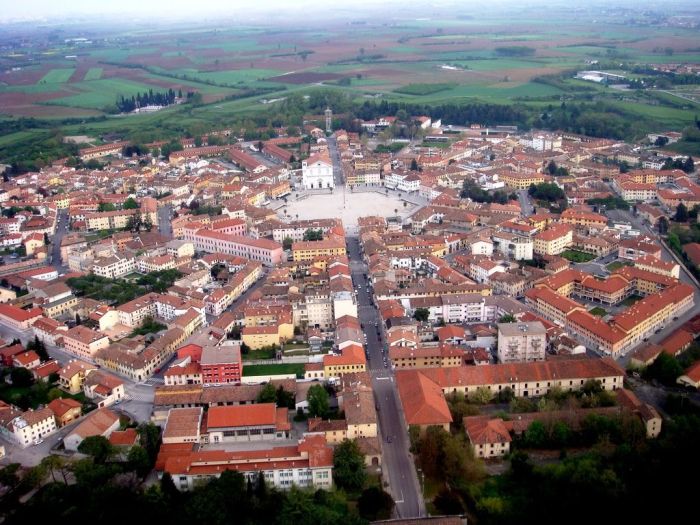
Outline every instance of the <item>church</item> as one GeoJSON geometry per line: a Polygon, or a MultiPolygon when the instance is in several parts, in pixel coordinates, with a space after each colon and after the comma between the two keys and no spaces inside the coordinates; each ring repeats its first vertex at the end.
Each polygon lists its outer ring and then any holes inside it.
{"type": "Polygon", "coordinates": [[[312,156],[302,162],[302,184],[305,189],[311,189],[334,188],[333,165],[328,155],[322,154],[312,155],[312,156]]]}

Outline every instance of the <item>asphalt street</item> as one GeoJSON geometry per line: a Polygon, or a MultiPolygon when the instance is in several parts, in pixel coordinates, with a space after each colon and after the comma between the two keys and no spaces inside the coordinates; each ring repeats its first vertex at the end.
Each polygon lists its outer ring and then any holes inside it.
{"type": "Polygon", "coordinates": [[[54,235],[50,238],[51,246],[51,265],[60,273],[64,273],[68,270],[67,265],[62,262],[60,249],[62,240],[68,229],[68,214],[67,210],[63,209],[58,211],[58,215],[56,229],[54,235]]]}
{"type": "Polygon", "coordinates": [[[382,448],[382,467],[385,478],[389,484],[389,490],[396,503],[396,516],[402,518],[425,516],[425,509],[420,487],[409,448],[407,429],[399,399],[393,372],[390,367],[383,342],[380,338],[381,327],[379,314],[372,302],[372,297],[366,277],[367,267],[362,261],[358,238],[348,237],[349,256],[353,282],[357,289],[359,317],[366,339],[368,362],[377,407],[382,448]]]}

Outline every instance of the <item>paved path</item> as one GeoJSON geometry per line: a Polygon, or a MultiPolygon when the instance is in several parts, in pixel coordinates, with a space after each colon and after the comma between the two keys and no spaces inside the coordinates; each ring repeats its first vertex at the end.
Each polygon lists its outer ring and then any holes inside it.
{"type": "Polygon", "coordinates": [[[386,353],[379,338],[375,323],[379,326],[380,318],[377,310],[372,304],[372,298],[367,289],[368,282],[364,277],[367,271],[366,265],[362,262],[358,239],[350,236],[348,242],[353,282],[359,287],[358,296],[358,313],[367,338],[368,366],[371,375],[376,404],[379,408],[378,415],[382,446],[382,471],[389,484],[389,490],[396,503],[395,511],[398,518],[420,517],[425,515],[425,507],[413,462],[409,452],[409,443],[406,424],[395,384],[393,370],[385,365],[386,353]]]}

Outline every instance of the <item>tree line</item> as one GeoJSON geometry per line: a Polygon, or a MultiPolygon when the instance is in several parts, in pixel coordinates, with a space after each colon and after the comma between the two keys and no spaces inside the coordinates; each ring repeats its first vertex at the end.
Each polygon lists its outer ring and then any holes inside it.
{"type": "MultiPolygon", "coordinates": [[[[160,106],[166,106],[174,104],[176,97],[175,91],[172,88],[165,92],[154,92],[151,88],[148,92],[141,94],[140,92],[130,97],[125,97],[122,95],[116,103],[116,105],[120,112],[127,113],[143,107],[151,105],[160,106]]],[[[181,89],[178,94],[179,98],[183,98],[181,89]]]]}

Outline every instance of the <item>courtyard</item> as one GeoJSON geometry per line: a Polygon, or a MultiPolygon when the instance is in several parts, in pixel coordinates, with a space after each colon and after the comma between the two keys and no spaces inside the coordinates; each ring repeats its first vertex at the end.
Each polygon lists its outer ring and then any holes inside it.
{"type": "Polygon", "coordinates": [[[335,189],[333,193],[300,194],[300,199],[290,197],[286,205],[279,207],[278,212],[281,218],[286,220],[305,219],[340,218],[348,234],[356,231],[358,218],[369,216],[380,216],[387,217],[397,215],[405,218],[417,211],[418,205],[409,202],[404,207],[404,201],[393,192],[387,195],[383,192],[374,191],[352,192],[343,187],[335,189]]]}

